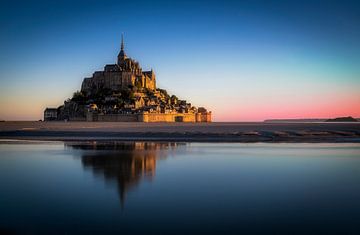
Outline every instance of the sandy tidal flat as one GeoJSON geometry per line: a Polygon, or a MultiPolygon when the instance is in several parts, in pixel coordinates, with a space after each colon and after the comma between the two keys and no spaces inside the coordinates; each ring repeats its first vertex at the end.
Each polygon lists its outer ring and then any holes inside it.
{"type": "Polygon", "coordinates": [[[226,142],[360,142],[360,123],[326,123],[322,122],[316,123],[268,123],[260,122],[226,123],[215,122],[211,123],[147,123],[125,122],[14,122],[0,122],[0,139],[26,139],[49,140],[102,140],[106,139],[113,140],[142,140],[177,141],[226,142]]]}

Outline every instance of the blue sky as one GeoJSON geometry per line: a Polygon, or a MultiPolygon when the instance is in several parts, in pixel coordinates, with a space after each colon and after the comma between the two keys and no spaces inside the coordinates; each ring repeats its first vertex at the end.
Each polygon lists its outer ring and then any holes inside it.
{"type": "Polygon", "coordinates": [[[278,118],[330,117],[342,115],[360,116],[360,4],[356,1],[129,1],[29,1],[21,2],[2,1],[0,9],[0,119],[29,120],[41,119],[44,107],[58,106],[75,91],[79,89],[83,78],[89,76],[96,70],[101,70],[105,64],[114,63],[120,46],[121,32],[125,35],[125,48],[128,55],[139,61],[144,70],[153,68],[157,75],[158,86],[199,106],[204,106],[212,110],[216,121],[245,121],[278,118]]]}

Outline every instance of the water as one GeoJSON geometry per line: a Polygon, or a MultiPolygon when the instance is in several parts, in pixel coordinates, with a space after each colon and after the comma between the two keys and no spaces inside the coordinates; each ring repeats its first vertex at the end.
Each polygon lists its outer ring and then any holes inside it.
{"type": "Polygon", "coordinates": [[[360,144],[265,144],[143,143],[139,142],[115,143],[9,142],[1,142],[0,147],[0,233],[19,234],[196,234],[347,234],[360,234],[360,144]]]}

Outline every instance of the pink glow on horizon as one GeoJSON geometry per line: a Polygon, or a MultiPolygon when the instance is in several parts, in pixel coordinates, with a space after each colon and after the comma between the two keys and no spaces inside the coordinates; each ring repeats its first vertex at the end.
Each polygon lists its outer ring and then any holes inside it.
{"type": "Polygon", "coordinates": [[[360,118],[360,95],[355,95],[357,96],[341,97],[338,99],[324,97],[321,99],[310,99],[304,102],[300,102],[299,100],[285,101],[287,100],[277,101],[273,100],[268,101],[266,105],[260,104],[256,102],[250,103],[239,103],[231,108],[228,106],[222,108],[214,111],[213,121],[262,121],[268,119],[292,119],[331,118],[347,116],[351,116],[355,118],[360,118]]]}

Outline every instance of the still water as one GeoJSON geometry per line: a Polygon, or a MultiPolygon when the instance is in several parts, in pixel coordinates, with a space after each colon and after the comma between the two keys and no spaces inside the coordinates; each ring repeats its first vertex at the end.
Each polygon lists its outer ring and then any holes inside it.
{"type": "Polygon", "coordinates": [[[0,145],[0,233],[21,234],[237,234],[360,234],[360,144],[260,144],[186,143],[118,142],[109,143],[97,142],[74,143],[52,142],[16,142],[2,141],[0,145]]]}

